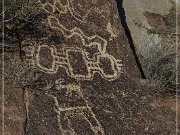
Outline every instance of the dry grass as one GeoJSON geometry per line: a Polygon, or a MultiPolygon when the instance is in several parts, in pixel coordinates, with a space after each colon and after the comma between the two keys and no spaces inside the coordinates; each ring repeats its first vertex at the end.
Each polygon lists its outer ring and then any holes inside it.
{"type": "Polygon", "coordinates": [[[162,89],[167,88],[173,90],[177,89],[176,88],[176,57],[175,48],[170,46],[160,44],[156,44],[151,41],[148,43],[144,44],[142,48],[139,50],[138,51],[139,58],[141,62],[143,69],[147,78],[148,80],[149,78],[150,83],[157,88],[162,89]]]}

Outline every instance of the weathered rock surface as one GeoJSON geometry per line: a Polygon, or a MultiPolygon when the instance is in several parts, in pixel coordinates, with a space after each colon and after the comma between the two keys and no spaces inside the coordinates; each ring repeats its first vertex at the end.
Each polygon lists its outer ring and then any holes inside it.
{"type": "MultiPolygon", "coordinates": [[[[25,134],[25,130],[24,130],[26,119],[26,111],[23,97],[24,97],[22,88],[19,87],[19,85],[12,81],[13,82],[8,82],[12,84],[13,85],[7,85],[7,87],[5,87],[5,121],[5,135],[10,135],[14,134],[23,135],[25,134]]],[[[6,82],[7,84],[7,81],[6,82]]]]}
{"type": "Polygon", "coordinates": [[[140,48],[147,43],[149,39],[149,42],[161,43],[161,38],[156,35],[149,35],[146,28],[150,28],[148,29],[154,28],[160,30],[161,32],[165,30],[166,28],[165,21],[164,21],[166,16],[170,13],[170,9],[171,9],[173,5],[171,0],[157,0],[159,1],[153,0],[146,0],[148,1],[140,0],[135,0],[137,1],[131,0],[124,0],[123,2],[123,6],[125,11],[126,19],[128,25],[131,32],[132,37],[134,42],[137,49],[140,48]]]}
{"type": "MultiPolygon", "coordinates": [[[[148,89],[147,85],[141,82],[139,69],[137,67],[124,30],[120,23],[117,7],[115,1],[101,0],[93,0],[89,1],[79,0],[63,0],[59,1],[53,0],[40,0],[38,3],[41,9],[40,14],[36,16],[33,27],[30,25],[26,26],[24,37],[27,39],[23,41],[23,48],[25,52],[27,64],[32,68],[37,77],[29,82],[23,95],[19,95],[19,97],[25,96],[22,107],[25,105],[25,111],[22,116],[27,115],[26,120],[20,122],[27,122],[24,126],[25,134],[30,135],[120,135],[122,134],[127,135],[138,134],[136,135],[153,134],[175,134],[175,113],[169,109],[161,107],[157,108],[151,104],[156,97],[152,90],[148,89]]],[[[17,134],[12,132],[9,134],[17,134]]]]}
{"type": "MultiPolygon", "coordinates": [[[[7,66],[11,60],[14,60],[14,55],[10,54],[11,53],[6,53],[5,56],[5,68],[11,69],[12,70],[8,70],[8,75],[12,75],[10,80],[10,76],[7,76],[7,74],[4,74],[4,95],[3,97],[2,86],[3,82],[2,81],[2,66],[1,69],[1,73],[0,71],[1,76],[1,80],[0,78],[1,84],[0,83],[1,93],[0,100],[1,106],[1,110],[0,115],[1,115],[0,119],[1,123],[0,134],[3,135],[23,135],[25,134],[26,116],[26,109],[25,104],[24,91],[17,81],[14,75],[15,74],[10,74],[15,71],[15,66],[19,65],[16,63],[15,62],[13,66],[11,63],[12,68],[7,67],[7,66]],[[1,132],[3,132],[2,130],[4,126],[4,133],[1,132]],[[4,124],[2,123],[3,118],[4,120],[4,124]],[[2,101],[4,100],[4,102],[2,105],[2,101]],[[1,113],[4,112],[4,114],[1,113]]],[[[2,59],[1,61],[1,67],[2,65],[2,59]]]]}

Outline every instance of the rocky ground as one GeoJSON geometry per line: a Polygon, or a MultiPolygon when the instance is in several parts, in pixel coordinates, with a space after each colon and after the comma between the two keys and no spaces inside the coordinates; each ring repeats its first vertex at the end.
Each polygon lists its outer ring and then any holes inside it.
{"type": "Polygon", "coordinates": [[[163,17],[165,18],[169,13],[173,5],[172,6],[172,1],[168,0],[164,0],[154,1],[156,0],[148,1],[139,0],[135,1],[131,0],[128,1],[124,0],[123,2],[123,6],[125,10],[126,18],[131,34],[137,48],[142,46],[146,41],[144,40],[149,40],[146,38],[149,38],[154,35],[149,36],[146,29],[143,28],[138,26],[137,24],[142,24],[144,27],[149,28],[154,27],[156,24],[157,26],[155,27],[162,28],[162,30],[165,26],[165,24],[163,21],[163,17]],[[152,15],[154,12],[154,18],[152,15]]]}
{"type": "MultiPolygon", "coordinates": [[[[71,0],[63,1],[52,1],[40,0],[38,2],[40,9],[34,20],[33,24],[25,25],[22,31],[24,37],[22,44],[24,55],[21,61],[18,51],[14,53],[10,52],[5,53],[5,127],[5,135],[79,135],[153,135],[157,134],[168,135],[174,135],[176,131],[176,120],[175,93],[165,92],[159,92],[149,87],[147,80],[141,79],[141,75],[123,27],[120,22],[122,18],[119,18],[118,10],[115,1],[109,1],[105,0],[97,1],[75,1],[71,0]]],[[[180,112],[177,117],[180,118],[180,112]]]]}

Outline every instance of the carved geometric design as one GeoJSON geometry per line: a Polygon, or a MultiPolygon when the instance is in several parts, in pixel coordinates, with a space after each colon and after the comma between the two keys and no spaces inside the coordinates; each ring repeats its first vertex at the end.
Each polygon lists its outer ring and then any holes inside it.
{"type": "MultiPolygon", "coordinates": [[[[84,50],[80,48],[68,47],[69,48],[64,47],[58,52],[57,53],[57,48],[55,46],[41,45],[34,43],[34,45],[32,46],[28,46],[24,48],[26,53],[26,57],[28,62],[32,67],[44,72],[48,74],[56,74],[59,68],[60,67],[65,69],[67,74],[69,76],[78,80],[92,80],[95,73],[99,73],[102,77],[103,78],[107,80],[113,80],[117,78],[118,74],[122,71],[122,67],[121,60],[117,60],[111,55],[102,52],[102,48],[98,47],[96,48],[100,48],[98,53],[94,54],[93,59],[88,57],[88,53],[84,50]]],[[[25,45],[25,41],[23,44],[25,45]]]]}
{"type": "Polygon", "coordinates": [[[74,8],[71,0],[39,0],[40,5],[41,3],[42,9],[44,9],[47,13],[52,14],[58,14],[60,16],[61,14],[65,14],[69,13],[77,20],[81,22],[86,22],[86,18],[88,14],[86,14],[83,16],[77,13],[74,8]]]}
{"type": "Polygon", "coordinates": [[[66,28],[59,20],[62,14],[66,14],[70,13],[71,16],[75,18],[75,20],[80,21],[80,23],[85,23],[88,13],[85,15],[79,14],[75,11],[72,0],[39,0],[42,9],[48,13],[47,22],[52,30],[56,30],[62,34],[66,40],[74,40],[74,38],[79,39],[81,43],[78,47],[74,47],[75,45],[68,47],[63,47],[60,49],[52,45],[50,46],[44,44],[40,45],[35,43],[31,47],[26,49],[27,53],[27,59],[32,66],[44,72],[50,74],[54,74],[58,72],[59,67],[64,68],[69,76],[78,80],[92,80],[95,73],[99,73],[103,78],[108,80],[112,80],[116,79],[119,73],[122,73],[122,60],[117,60],[111,55],[106,52],[107,40],[97,35],[86,36],[80,28],[75,27],[71,29],[66,28]]]}
{"type": "MultiPolygon", "coordinates": [[[[23,48],[25,52],[27,62],[34,68],[48,74],[55,74],[59,72],[57,71],[63,69],[66,71],[67,75],[78,80],[92,80],[95,73],[99,74],[105,79],[109,81],[113,80],[117,78],[119,74],[123,72],[122,67],[122,61],[116,59],[112,55],[108,54],[106,49],[107,45],[107,40],[104,38],[98,35],[87,36],[79,27],[68,28],[64,26],[60,20],[61,15],[67,14],[71,16],[79,23],[85,23],[88,21],[86,19],[89,13],[90,9],[86,12],[79,14],[74,8],[72,0],[38,0],[40,4],[42,9],[48,14],[47,18],[47,22],[50,28],[50,29],[54,30],[64,36],[63,38],[67,41],[78,40],[77,45],[73,42],[73,46],[68,44],[64,45],[61,44],[56,46],[55,45],[39,44],[33,41],[24,41],[22,44],[24,45],[23,48]]],[[[65,80],[58,79],[55,83],[55,89],[58,90],[57,96],[50,92],[46,94],[52,97],[55,103],[55,110],[57,114],[57,119],[60,131],[62,135],[80,135],[78,134],[87,135],[91,134],[94,135],[105,135],[104,130],[88,103],[86,99],[81,92],[80,84],[64,84],[68,82],[63,81],[65,80]]]]}

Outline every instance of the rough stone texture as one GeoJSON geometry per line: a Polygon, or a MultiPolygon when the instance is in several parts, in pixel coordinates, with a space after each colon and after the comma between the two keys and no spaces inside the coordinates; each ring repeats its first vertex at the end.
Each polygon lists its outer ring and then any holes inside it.
{"type": "Polygon", "coordinates": [[[147,40],[150,39],[152,43],[153,42],[161,42],[161,40],[158,40],[157,37],[152,35],[150,37],[147,33],[147,30],[143,28],[138,27],[137,23],[142,25],[147,28],[151,28],[158,25],[159,26],[154,28],[159,28],[163,29],[165,26],[163,19],[165,16],[169,14],[169,11],[172,7],[172,1],[170,0],[135,0],[137,1],[131,0],[124,0],[123,2],[123,6],[125,10],[126,20],[128,25],[131,32],[132,37],[136,47],[139,48],[144,45],[147,40]]]}
{"type": "Polygon", "coordinates": [[[23,29],[25,41],[22,42],[26,57],[26,61],[33,70],[37,77],[27,85],[23,95],[19,95],[20,99],[24,95],[26,99],[21,106],[22,108],[25,104],[25,111],[23,116],[26,115],[26,124],[24,127],[26,135],[122,135],[130,135],[135,134],[139,135],[150,134],[154,134],[175,135],[175,112],[166,107],[157,107],[152,104],[157,95],[151,90],[147,88],[147,84],[142,82],[139,71],[137,67],[124,30],[120,23],[120,19],[117,11],[117,7],[115,1],[101,0],[93,0],[89,1],[79,0],[63,0],[59,1],[53,0],[39,0],[39,5],[41,9],[34,19],[33,25],[28,25],[23,29]]]}
{"type": "MultiPolygon", "coordinates": [[[[4,122],[5,120],[4,127],[4,135],[23,135],[25,134],[24,130],[26,118],[26,112],[23,97],[23,90],[20,88],[17,87],[19,86],[12,81],[6,82],[5,91],[5,98],[4,103],[5,101],[4,112],[4,122]],[[10,83],[8,86],[7,83],[10,83]]],[[[0,132],[2,135],[2,124],[1,126],[0,132]]],[[[2,98],[0,98],[1,100],[2,102],[2,98]]],[[[1,119],[2,121],[2,116],[1,119]]]]}
{"type": "Polygon", "coordinates": [[[13,85],[7,85],[7,87],[5,87],[5,135],[10,135],[14,134],[23,135],[25,134],[24,130],[26,117],[26,112],[24,102],[23,96],[24,97],[22,88],[19,87],[16,83],[11,81],[10,83],[13,85]]]}
{"type": "MultiPolygon", "coordinates": [[[[1,106],[1,110],[0,115],[1,115],[0,119],[1,123],[0,134],[4,135],[24,135],[25,133],[25,129],[24,131],[26,119],[26,110],[24,98],[24,91],[15,79],[9,79],[11,78],[7,77],[7,74],[4,74],[4,104],[3,106],[2,102],[3,98],[2,91],[2,67],[0,72],[1,80],[0,78],[1,84],[0,83],[1,93],[0,100],[1,106]],[[4,108],[4,125],[2,125],[2,111],[4,105],[4,108]],[[4,134],[2,132],[2,127],[4,127],[4,134]]],[[[9,63],[10,59],[14,59],[14,55],[10,54],[11,53],[6,53],[4,62],[5,62],[5,68],[8,68],[6,67],[8,64],[6,63],[9,63]]],[[[11,70],[14,70],[14,67],[11,67],[11,70]]],[[[2,59],[1,61],[1,66],[2,64],[2,59]]],[[[9,71],[9,73],[11,72],[13,71],[9,71]]],[[[18,65],[13,65],[16,66],[18,65]]],[[[2,54],[1,55],[2,57],[2,54]]]]}

